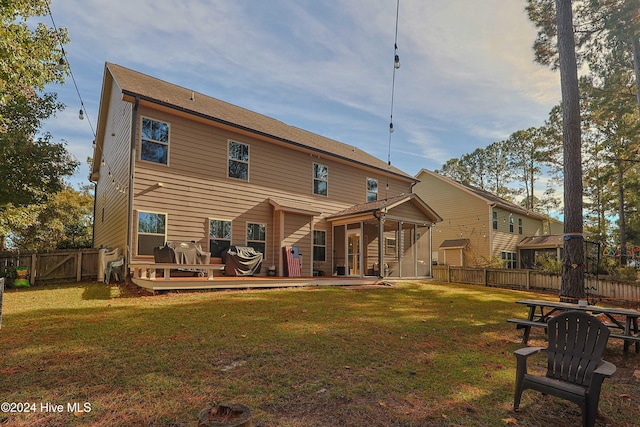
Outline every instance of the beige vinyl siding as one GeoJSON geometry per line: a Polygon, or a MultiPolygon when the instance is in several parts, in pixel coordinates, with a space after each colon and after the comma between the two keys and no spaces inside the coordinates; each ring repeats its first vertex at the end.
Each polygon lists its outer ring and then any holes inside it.
{"type": "Polygon", "coordinates": [[[490,237],[492,232],[491,227],[491,208],[487,202],[463,190],[427,174],[423,174],[418,177],[421,181],[414,186],[414,192],[426,202],[444,220],[435,225],[432,232],[433,240],[433,250],[439,252],[438,257],[439,262],[443,262],[444,252],[437,248],[446,240],[469,239],[468,255],[470,259],[466,260],[472,265],[480,264],[491,257],[490,237]]]}
{"type": "Polygon", "coordinates": [[[502,251],[513,252],[517,252],[517,245],[521,240],[527,236],[535,236],[544,234],[542,228],[543,224],[541,220],[531,218],[505,210],[493,207],[493,210],[498,213],[498,230],[493,230],[493,256],[500,258],[502,251]],[[523,234],[519,234],[518,225],[518,219],[522,219],[523,234]],[[509,215],[513,215],[513,232],[510,231],[509,215]]]}
{"type": "Polygon", "coordinates": [[[302,276],[311,276],[313,264],[312,251],[312,244],[313,242],[311,230],[310,217],[305,215],[300,215],[289,213],[285,213],[285,222],[283,246],[297,246],[302,257],[302,276]]]}
{"type": "MultiPolygon", "coordinates": [[[[312,248],[311,220],[315,223],[314,227],[327,231],[327,248],[331,247],[331,233],[323,218],[366,200],[366,177],[374,177],[386,183],[384,173],[377,174],[368,169],[357,168],[333,159],[321,157],[280,145],[228,131],[214,126],[143,107],[138,115],[170,123],[169,166],[137,160],[134,187],[135,200],[134,209],[145,211],[162,211],[168,213],[167,240],[193,240],[208,248],[208,218],[224,218],[232,221],[233,244],[244,245],[246,241],[246,222],[263,223],[267,225],[267,235],[265,263],[278,265],[279,250],[280,220],[274,217],[269,198],[294,200],[299,203],[308,204],[310,210],[322,212],[317,218],[303,215],[305,226],[290,236],[291,230],[285,230],[285,242],[297,242],[305,261],[305,274],[311,274],[312,248]],[[249,145],[249,181],[227,178],[227,148],[229,140],[249,145]],[[313,195],[313,162],[321,163],[328,166],[328,196],[313,195]]],[[[411,181],[393,178],[390,184],[390,194],[410,193],[411,181]]],[[[299,226],[297,215],[284,212],[287,228],[292,220],[299,226]]],[[[332,252],[327,249],[327,262],[330,266],[332,252]]],[[[139,130],[136,139],[139,152],[140,138],[139,130]]]]}
{"type": "Polygon", "coordinates": [[[104,145],[102,156],[105,160],[105,164],[100,163],[99,177],[96,186],[96,206],[94,222],[94,247],[120,248],[124,253],[127,243],[129,164],[131,122],[132,118],[132,105],[121,100],[120,89],[114,81],[110,97],[110,109],[106,114],[105,138],[110,142],[104,145]],[[123,191],[118,191],[117,185],[123,191]]]}
{"type": "Polygon", "coordinates": [[[405,203],[401,205],[393,208],[389,210],[388,215],[391,217],[396,217],[403,218],[404,222],[425,223],[425,216],[423,212],[417,207],[411,203],[405,203]]]}

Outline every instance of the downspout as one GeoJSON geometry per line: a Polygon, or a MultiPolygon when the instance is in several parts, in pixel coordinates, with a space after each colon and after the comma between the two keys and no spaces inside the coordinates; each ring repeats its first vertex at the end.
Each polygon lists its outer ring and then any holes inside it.
{"type": "Polygon", "coordinates": [[[133,215],[133,203],[134,191],[133,187],[135,162],[136,156],[136,134],[138,111],[140,98],[136,95],[133,107],[131,129],[130,165],[129,166],[129,183],[128,206],[128,217],[126,258],[125,263],[125,269],[128,277],[130,273],[128,266],[132,259],[133,234],[132,229],[134,220],[133,215]]]}
{"type": "MultiPolygon", "coordinates": [[[[95,247],[95,237],[96,219],[97,211],[96,213],[97,203],[97,187],[98,183],[93,181],[94,189],[94,190],[93,212],[94,212],[92,224],[92,247],[95,247]]],[[[92,182],[91,180],[90,178],[90,182],[92,182]]]]}
{"type": "Polygon", "coordinates": [[[432,271],[433,265],[433,256],[432,231],[433,227],[435,224],[433,222],[429,228],[429,275],[432,279],[433,277],[433,269],[432,271]]]}
{"type": "Polygon", "coordinates": [[[493,217],[493,208],[497,205],[494,203],[490,203],[489,206],[489,240],[489,257],[490,263],[493,258],[494,249],[493,244],[494,238],[493,217]]]}
{"type": "Polygon", "coordinates": [[[378,221],[378,278],[384,278],[383,270],[384,266],[383,250],[384,250],[383,242],[384,236],[384,219],[381,215],[377,215],[376,211],[371,212],[378,221]]]}

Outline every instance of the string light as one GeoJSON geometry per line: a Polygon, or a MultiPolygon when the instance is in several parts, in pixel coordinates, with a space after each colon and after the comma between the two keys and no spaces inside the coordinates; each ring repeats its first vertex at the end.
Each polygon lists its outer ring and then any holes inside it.
{"type": "MultiPolygon", "coordinates": [[[[85,106],[69,61],[61,41],[61,38],[57,38],[60,40],[60,47],[62,55],[58,62],[57,66],[58,70],[62,70],[67,69],[71,78],[80,102],[81,109],[79,109],[78,118],[80,120],[84,120],[85,114],[87,110],[85,106]]],[[[102,156],[101,164],[107,168],[108,174],[112,181],[112,184],[118,192],[125,194],[128,187],[127,185],[123,185],[117,182],[116,181],[111,171],[111,168],[102,156]]],[[[48,13],[50,17],[55,33],[58,34],[59,32],[52,13],[49,2],[46,3],[48,13]]],[[[86,114],[87,122],[88,123],[94,138],[92,145],[95,149],[96,133],[90,119],[89,114],[86,114]]]]}
{"type": "Polygon", "coordinates": [[[398,52],[398,47],[397,43],[398,39],[399,6],[399,0],[397,0],[395,29],[394,50],[394,63],[392,79],[391,104],[390,111],[389,137],[388,144],[388,162],[387,178],[385,194],[385,200],[389,198],[388,192],[389,192],[391,165],[391,149],[392,135],[394,131],[393,119],[393,115],[395,91],[395,76],[396,72],[400,67],[400,60],[398,52]]]}

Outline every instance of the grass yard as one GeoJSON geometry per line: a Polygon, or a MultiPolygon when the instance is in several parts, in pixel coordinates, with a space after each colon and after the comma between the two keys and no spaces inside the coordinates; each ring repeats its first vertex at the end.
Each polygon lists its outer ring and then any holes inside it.
{"type": "MultiPolygon", "coordinates": [[[[196,426],[198,412],[212,402],[240,402],[252,408],[254,426],[537,426],[581,426],[581,416],[577,405],[527,390],[519,414],[512,411],[515,364],[514,350],[521,347],[521,334],[505,319],[525,316],[527,309],[514,303],[517,299],[554,296],[490,288],[430,282],[402,282],[393,287],[344,288],[340,287],[177,293],[150,296],[137,294],[132,288],[89,283],[6,291],[0,337],[0,402],[26,403],[31,413],[0,413],[1,426],[196,426]]],[[[618,366],[618,373],[604,383],[597,426],[636,426],[640,417],[640,356],[632,351],[626,361],[622,359],[622,341],[610,341],[605,358],[618,366]]],[[[541,329],[532,331],[531,345],[544,345],[544,335],[541,329]]]]}

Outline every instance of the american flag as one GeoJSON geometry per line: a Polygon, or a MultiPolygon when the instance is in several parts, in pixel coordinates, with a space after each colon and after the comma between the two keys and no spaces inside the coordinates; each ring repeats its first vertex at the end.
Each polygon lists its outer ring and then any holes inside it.
{"type": "Polygon", "coordinates": [[[301,259],[297,247],[285,246],[288,276],[291,277],[301,277],[301,259]]]}

